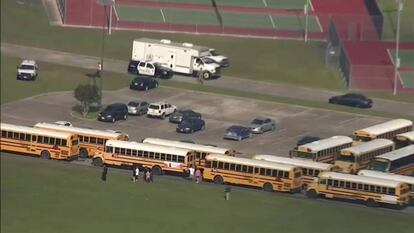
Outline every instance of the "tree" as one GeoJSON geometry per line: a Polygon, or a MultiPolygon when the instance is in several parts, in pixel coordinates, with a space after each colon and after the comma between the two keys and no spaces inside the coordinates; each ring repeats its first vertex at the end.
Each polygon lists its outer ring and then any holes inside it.
{"type": "Polygon", "coordinates": [[[96,103],[99,99],[99,92],[97,86],[88,84],[84,85],[80,84],[74,91],[74,96],[80,103],[81,101],[82,111],[82,115],[85,117],[89,112],[90,106],[92,103],[96,103]]]}

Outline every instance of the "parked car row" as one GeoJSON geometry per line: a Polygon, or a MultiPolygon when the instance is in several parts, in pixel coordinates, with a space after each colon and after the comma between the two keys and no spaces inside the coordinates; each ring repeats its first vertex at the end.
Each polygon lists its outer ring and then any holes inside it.
{"type": "Polygon", "coordinates": [[[252,120],[252,121],[249,126],[245,127],[247,126],[234,125],[228,128],[224,136],[225,139],[235,140],[240,141],[246,138],[248,138],[252,136],[252,134],[261,134],[268,131],[273,131],[276,129],[276,125],[274,120],[270,118],[266,117],[259,116],[252,120]]]}

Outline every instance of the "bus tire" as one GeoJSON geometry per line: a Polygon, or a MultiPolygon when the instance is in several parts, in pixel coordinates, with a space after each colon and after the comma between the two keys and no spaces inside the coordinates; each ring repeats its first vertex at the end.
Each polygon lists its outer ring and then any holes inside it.
{"type": "Polygon", "coordinates": [[[218,175],[219,176],[215,176],[213,181],[214,181],[215,184],[220,185],[224,184],[224,182],[223,177],[218,175]]]}
{"type": "Polygon", "coordinates": [[[316,199],[318,196],[317,192],[313,189],[309,189],[311,190],[306,191],[306,195],[307,197],[312,199],[316,199]]]}
{"type": "Polygon", "coordinates": [[[42,159],[50,159],[50,152],[46,150],[42,150],[40,155],[42,159]]]}
{"type": "Polygon", "coordinates": [[[273,190],[273,185],[270,183],[265,183],[263,187],[263,190],[266,192],[272,192],[273,190]]]}
{"type": "Polygon", "coordinates": [[[152,167],[152,173],[153,175],[157,175],[158,176],[163,174],[163,172],[161,168],[162,167],[157,166],[153,166],[155,167],[152,167]]]}
{"type": "Polygon", "coordinates": [[[93,165],[97,167],[102,167],[104,163],[103,164],[103,160],[99,157],[95,158],[94,158],[92,162],[93,165]]]}
{"type": "Polygon", "coordinates": [[[380,205],[376,202],[375,201],[374,199],[370,198],[368,200],[367,198],[366,205],[369,207],[373,207],[374,208],[379,206],[380,205]]]}
{"type": "Polygon", "coordinates": [[[85,159],[89,157],[89,155],[87,149],[83,148],[81,148],[79,152],[79,157],[83,159],[85,159]]]}

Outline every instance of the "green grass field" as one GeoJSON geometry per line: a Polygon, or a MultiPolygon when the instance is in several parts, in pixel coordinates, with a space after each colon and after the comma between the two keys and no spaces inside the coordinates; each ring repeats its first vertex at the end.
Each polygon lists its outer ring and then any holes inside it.
{"type": "MultiPolygon", "coordinates": [[[[216,0],[216,1],[219,6],[222,5],[244,6],[247,7],[267,7],[289,9],[303,9],[304,4],[306,3],[306,0],[216,0]]],[[[190,3],[207,4],[211,4],[211,0],[155,0],[158,1],[162,2],[183,3],[190,3]]]]}
{"type": "MultiPolygon", "coordinates": [[[[160,9],[136,7],[117,5],[116,8],[117,14],[120,20],[131,21],[151,22],[156,23],[187,24],[194,25],[194,24],[219,26],[219,23],[214,12],[210,11],[204,11],[173,9],[160,9]]],[[[285,15],[274,15],[242,13],[222,12],[221,14],[224,27],[260,28],[282,30],[305,31],[305,16],[285,15]]],[[[320,32],[321,30],[317,22],[315,17],[311,16],[309,18],[308,30],[312,32],[320,32]]]]}
{"type": "MultiPolygon", "coordinates": [[[[21,59],[12,57],[8,57],[1,55],[1,75],[0,79],[1,83],[1,104],[48,92],[61,91],[72,91],[80,84],[89,83],[93,83],[93,78],[88,77],[87,74],[93,73],[95,71],[46,63],[39,63],[39,67],[40,67],[38,79],[34,82],[30,81],[24,81],[16,80],[16,66],[20,65],[21,59]]],[[[105,78],[104,89],[109,90],[115,90],[129,85],[131,79],[126,75],[104,72],[105,78]]]]}
{"type": "Polygon", "coordinates": [[[1,153],[1,231],[9,233],[34,232],[46,233],[51,232],[65,233],[70,232],[124,232],[155,232],[198,232],[203,233],[220,232],[290,232],[340,233],[359,232],[373,233],[386,232],[411,232],[414,226],[412,211],[401,211],[382,209],[372,209],[364,206],[323,200],[310,200],[302,197],[237,189],[232,189],[230,201],[223,200],[223,186],[218,186],[192,183],[181,179],[159,178],[150,184],[141,182],[131,183],[130,172],[109,168],[107,184],[100,181],[101,169],[55,161],[49,161],[1,153]]]}
{"type": "MultiPolygon", "coordinates": [[[[208,36],[204,35],[195,35],[122,31],[115,31],[107,40],[104,56],[129,61],[131,52],[132,42],[134,38],[145,37],[160,39],[165,38],[180,42],[188,42],[215,48],[221,53],[229,57],[231,64],[229,68],[224,70],[222,74],[242,78],[265,81],[274,82],[332,90],[345,90],[336,69],[325,68],[323,57],[324,43],[311,42],[274,40],[208,36]]],[[[52,49],[89,55],[100,56],[101,48],[101,30],[85,29],[54,27],[49,25],[43,6],[39,5],[30,6],[17,4],[14,0],[2,0],[1,5],[1,41],[5,42],[52,49]]]]}
{"type": "MultiPolygon", "coordinates": [[[[382,11],[384,18],[383,38],[387,40],[395,40],[396,36],[397,20],[398,10],[397,12],[398,7],[395,1],[385,0],[377,0],[378,5],[382,11]]],[[[401,16],[400,41],[409,41],[414,42],[414,22],[413,18],[414,12],[414,0],[404,0],[403,10],[401,16]]]]}
{"type": "MultiPolygon", "coordinates": [[[[410,68],[414,68],[414,50],[399,50],[400,66],[401,67],[410,68]]],[[[391,59],[395,62],[394,60],[395,56],[396,50],[390,50],[391,59]]]]}

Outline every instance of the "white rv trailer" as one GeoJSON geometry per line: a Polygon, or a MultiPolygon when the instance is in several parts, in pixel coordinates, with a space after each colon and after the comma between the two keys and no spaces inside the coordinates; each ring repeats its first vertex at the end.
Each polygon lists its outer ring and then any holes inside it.
{"type": "Polygon", "coordinates": [[[215,57],[211,55],[210,49],[206,47],[194,45],[190,43],[175,43],[165,39],[160,40],[143,38],[133,40],[132,60],[137,61],[149,61],[158,63],[173,70],[174,72],[186,74],[202,74],[203,79],[209,79],[212,77],[220,77],[220,65],[215,62],[215,57]],[[208,62],[213,60],[214,62],[208,62]],[[205,58],[210,58],[210,60],[205,58]]]}

